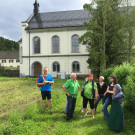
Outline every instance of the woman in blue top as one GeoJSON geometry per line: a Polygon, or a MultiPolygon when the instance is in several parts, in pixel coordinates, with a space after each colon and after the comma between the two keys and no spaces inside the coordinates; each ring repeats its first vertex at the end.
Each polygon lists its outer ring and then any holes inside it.
{"type": "Polygon", "coordinates": [[[110,104],[111,106],[112,100],[112,94],[107,92],[108,91],[113,91],[114,85],[117,84],[117,80],[116,76],[112,75],[110,77],[110,82],[111,82],[108,86],[107,90],[104,95],[106,99],[105,100],[103,107],[104,117],[105,115],[105,120],[108,120],[109,118],[108,110],[107,109],[110,104]]]}

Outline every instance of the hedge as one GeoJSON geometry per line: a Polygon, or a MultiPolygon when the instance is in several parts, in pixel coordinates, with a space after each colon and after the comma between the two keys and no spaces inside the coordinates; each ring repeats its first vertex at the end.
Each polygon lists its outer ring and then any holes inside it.
{"type": "Polygon", "coordinates": [[[127,64],[129,65],[124,65],[118,66],[114,68],[110,68],[102,72],[100,75],[103,75],[105,78],[105,82],[108,83],[109,83],[109,76],[112,75],[116,75],[118,80],[118,83],[122,86],[123,92],[125,96],[124,101],[124,106],[127,110],[128,108],[128,111],[133,112],[135,112],[135,105],[134,107],[135,99],[135,65],[133,64],[131,65],[127,64]]]}

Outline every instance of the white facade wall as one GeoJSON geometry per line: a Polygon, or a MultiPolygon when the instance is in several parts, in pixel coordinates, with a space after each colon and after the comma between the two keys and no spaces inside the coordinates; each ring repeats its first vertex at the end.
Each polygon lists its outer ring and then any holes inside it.
{"type": "Polygon", "coordinates": [[[52,63],[56,61],[60,64],[60,71],[64,71],[67,73],[65,74],[70,74],[72,71],[72,64],[74,61],[78,61],[80,64],[80,72],[76,74],[81,75],[85,75],[90,73],[90,70],[87,68],[88,66],[87,62],[86,62],[88,58],[88,53],[86,50],[86,46],[84,45],[80,45],[80,52],[78,53],[72,53],[71,50],[72,44],[71,39],[73,35],[78,35],[79,37],[85,33],[87,31],[81,28],[62,28],[56,29],[44,30],[26,31],[25,28],[28,25],[24,23],[23,22],[22,33],[22,45],[20,42],[20,49],[22,46],[22,62],[20,65],[20,73],[22,76],[26,76],[29,75],[29,44],[30,46],[30,75],[33,76],[33,72],[32,65],[34,62],[40,62],[42,66],[43,69],[43,67],[47,67],[49,68],[49,72],[52,73],[52,63]],[[57,35],[58,37],[59,35],[60,43],[60,53],[52,53],[52,37],[57,35]],[[40,54],[34,54],[33,51],[33,38],[35,37],[37,36],[40,38],[41,46],[40,54]]]}

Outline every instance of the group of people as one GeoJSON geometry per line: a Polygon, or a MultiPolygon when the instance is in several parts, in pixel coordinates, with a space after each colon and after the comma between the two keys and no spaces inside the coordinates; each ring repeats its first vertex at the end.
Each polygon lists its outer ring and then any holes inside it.
{"type": "MultiPolygon", "coordinates": [[[[112,129],[117,133],[121,132],[122,131],[124,126],[125,126],[124,120],[124,116],[122,104],[124,97],[121,86],[118,84],[117,79],[115,75],[110,76],[110,83],[107,85],[104,81],[104,77],[100,75],[98,82],[94,82],[92,73],[91,75],[90,73],[85,79],[84,85],[82,87],[81,95],[83,99],[83,103],[82,104],[84,113],[84,117],[86,117],[88,112],[88,107],[87,105],[89,101],[93,120],[95,117],[95,112],[97,108],[99,102],[102,98],[103,107],[102,111],[103,111],[105,119],[106,120],[108,121],[108,125],[110,129],[112,129]],[[108,109],[107,109],[110,104],[111,106],[110,114],[108,113],[108,109]]],[[[79,83],[76,78],[77,78],[76,74],[75,73],[71,73],[70,79],[68,79],[62,87],[62,88],[65,92],[67,99],[64,111],[66,113],[67,117],[67,122],[68,122],[73,119],[74,109],[75,111],[77,97],[80,87],[79,83]]],[[[46,97],[48,100],[51,113],[53,113],[52,109],[51,92],[51,85],[55,83],[54,82],[53,79],[51,75],[47,73],[49,69],[45,67],[44,70],[44,75],[40,76],[37,82],[38,87],[40,87],[42,97],[43,101],[44,110],[46,113],[46,97]]]]}

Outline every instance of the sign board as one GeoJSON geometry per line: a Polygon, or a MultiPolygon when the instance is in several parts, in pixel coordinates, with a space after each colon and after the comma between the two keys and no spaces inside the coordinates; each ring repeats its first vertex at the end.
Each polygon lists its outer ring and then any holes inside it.
{"type": "Polygon", "coordinates": [[[61,72],[61,79],[66,79],[66,72],[61,72]]]}

